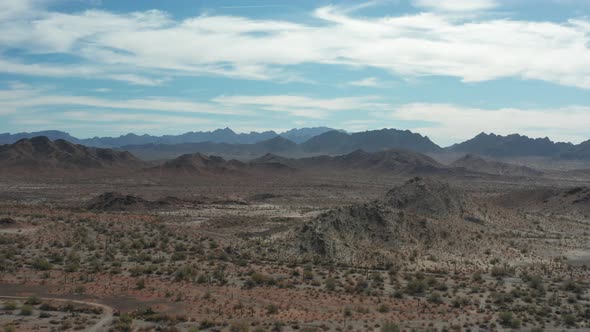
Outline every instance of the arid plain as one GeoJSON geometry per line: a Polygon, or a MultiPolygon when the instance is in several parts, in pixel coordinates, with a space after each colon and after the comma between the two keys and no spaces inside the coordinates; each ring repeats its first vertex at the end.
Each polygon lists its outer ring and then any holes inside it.
{"type": "Polygon", "coordinates": [[[13,150],[52,151],[52,167],[37,168],[48,160],[5,165],[0,184],[0,289],[3,296],[0,323],[8,331],[64,330],[261,331],[408,331],[585,330],[590,328],[589,274],[590,252],[590,172],[566,170],[562,167],[539,169],[469,156],[450,164],[415,152],[392,149],[369,153],[361,150],[342,155],[292,159],[269,154],[252,160],[238,161],[193,154],[162,162],[147,163],[123,152],[90,148],[37,138],[5,146],[13,150]],[[56,157],[73,148],[77,150],[76,159],[56,157]],[[89,159],[109,162],[88,166],[89,159]]]}

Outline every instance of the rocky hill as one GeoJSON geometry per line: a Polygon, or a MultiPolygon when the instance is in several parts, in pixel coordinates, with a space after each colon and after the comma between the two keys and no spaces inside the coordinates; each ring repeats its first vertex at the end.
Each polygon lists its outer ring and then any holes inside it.
{"type": "Polygon", "coordinates": [[[469,195],[442,182],[426,178],[417,177],[398,187],[392,189],[381,199],[372,202],[334,209],[322,214],[305,225],[296,236],[297,249],[299,254],[341,263],[355,265],[363,261],[376,263],[400,255],[407,255],[409,248],[419,249],[444,248],[450,250],[467,247],[474,252],[478,251],[477,244],[469,241],[462,243],[453,243],[453,248],[449,249],[449,240],[459,232],[464,235],[477,232],[486,226],[485,217],[469,195]]]}
{"type": "Polygon", "coordinates": [[[410,173],[429,172],[443,169],[445,167],[431,158],[423,154],[406,150],[396,149],[389,149],[370,153],[362,150],[357,150],[345,155],[335,157],[331,160],[339,167],[359,169],[387,171],[405,173],[410,173]]]}
{"type": "Polygon", "coordinates": [[[125,195],[118,192],[106,192],[91,199],[84,203],[82,207],[87,210],[105,212],[115,212],[119,211],[134,212],[166,208],[182,203],[182,201],[175,197],[167,197],[154,201],[150,201],[138,196],[130,195],[125,195]]]}
{"type": "Polygon", "coordinates": [[[325,155],[313,157],[296,159],[283,157],[272,154],[268,154],[262,157],[252,160],[251,163],[261,164],[268,163],[273,163],[285,165],[293,168],[306,169],[315,169],[320,168],[328,170],[335,170],[350,169],[376,171],[402,173],[424,173],[442,171],[446,170],[445,166],[437,162],[432,158],[422,154],[404,150],[396,149],[389,149],[376,152],[367,152],[363,150],[357,150],[347,154],[338,156],[329,156],[325,155]]]}
{"type": "Polygon", "coordinates": [[[60,139],[53,141],[46,137],[36,137],[29,139],[23,139],[13,144],[0,146],[0,167],[5,168],[15,168],[24,170],[33,169],[39,170],[62,169],[76,169],[80,170],[89,169],[134,169],[142,167],[143,163],[130,153],[125,151],[116,151],[111,149],[91,148],[71,143],[60,139]]]}
{"type": "MultiPolygon", "coordinates": [[[[254,162],[246,163],[236,160],[227,160],[218,156],[209,156],[198,153],[193,154],[186,154],[172,160],[167,161],[161,165],[152,169],[170,174],[177,174],[179,173],[191,175],[226,175],[261,172],[284,171],[293,171],[293,169],[287,165],[279,163],[267,162],[254,162]]],[[[270,176],[273,173],[265,173],[270,176]]]]}
{"type": "Polygon", "coordinates": [[[219,174],[238,170],[244,168],[247,164],[234,160],[227,161],[221,157],[204,155],[200,153],[196,153],[194,154],[186,154],[172,160],[166,162],[157,168],[163,170],[188,172],[197,174],[219,174]]]}
{"type": "Polygon", "coordinates": [[[468,154],[457,160],[450,165],[450,167],[459,168],[474,172],[506,176],[529,177],[534,177],[543,175],[543,172],[534,169],[529,167],[485,159],[481,157],[472,154],[468,154]]]}

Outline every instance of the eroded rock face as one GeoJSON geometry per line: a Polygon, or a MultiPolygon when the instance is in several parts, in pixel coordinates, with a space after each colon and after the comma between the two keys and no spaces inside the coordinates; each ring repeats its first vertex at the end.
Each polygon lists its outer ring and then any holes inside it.
{"type": "Polygon", "coordinates": [[[419,177],[407,181],[404,185],[391,189],[382,199],[369,203],[339,208],[326,212],[304,226],[298,235],[299,252],[317,256],[333,261],[351,263],[369,255],[391,252],[408,245],[431,246],[447,238],[454,228],[461,227],[466,229],[482,227],[485,218],[478,214],[475,204],[467,194],[443,182],[419,177]]]}

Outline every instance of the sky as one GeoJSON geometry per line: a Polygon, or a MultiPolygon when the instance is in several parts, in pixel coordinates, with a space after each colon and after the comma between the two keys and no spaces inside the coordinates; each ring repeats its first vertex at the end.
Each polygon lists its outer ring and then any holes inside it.
{"type": "Polygon", "coordinates": [[[378,0],[358,1],[288,0],[0,0],[0,132],[17,133],[52,129],[66,131],[77,137],[114,136],[129,133],[163,135],[228,127],[243,132],[326,126],[353,132],[385,128],[407,129],[425,135],[443,147],[472,137],[482,132],[506,135],[515,133],[577,143],[590,139],[590,0],[378,0]]]}

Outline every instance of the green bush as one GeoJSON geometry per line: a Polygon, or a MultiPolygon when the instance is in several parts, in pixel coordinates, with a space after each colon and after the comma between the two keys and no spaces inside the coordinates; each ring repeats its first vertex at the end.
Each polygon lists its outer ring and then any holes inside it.
{"type": "Polygon", "coordinates": [[[51,269],[51,263],[44,258],[38,257],[33,261],[32,266],[34,269],[42,271],[46,271],[51,269]]]}

